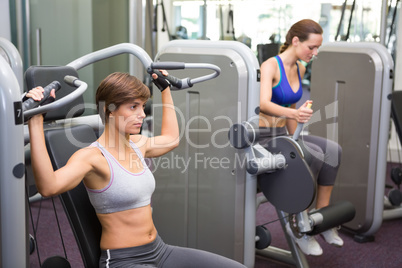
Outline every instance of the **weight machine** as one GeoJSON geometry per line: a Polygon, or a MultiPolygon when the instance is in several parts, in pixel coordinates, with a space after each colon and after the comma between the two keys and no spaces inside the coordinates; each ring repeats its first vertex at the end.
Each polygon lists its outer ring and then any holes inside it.
{"type": "MultiPolygon", "coordinates": [[[[345,203],[308,215],[305,211],[314,198],[314,183],[298,144],[290,138],[279,138],[266,149],[256,143],[258,136],[257,122],[259,109],[259,67],[256,57],[246,45],[232,41],[211,42],[207,41],[172,41],[159,52],[154,63],[141,48],[131,44],[120,44],[88,54],[68,64],[65,69],[76,71],[88,65],[106,58],[125,53],[136,55],[148,70],[159,69],[171,70],[169,78],[177,91],[173,93],[181,132],[187,139],[167,157],[172,157],[171,163],[178,163],[176,159],[188,161],[184,170],[180,165],[158,168],[163,157],[152,163],[155,175],[158,179],[157,188],[153,199],[154,217],[159,232],[167,243],[204,249],[239,261],[250,267],[254,266],[255,252],[303,267],[308,267],[306,260],[291,239],[287,239],[292,251],[280,254],[269,247],[269,231],[255,225],[256,209],[260,203],[256,197],[258,179],[265,197],[276,206],[285,224],[287,214],[297,217],[295,232],[315,233],[348,220],[354,216],[354,208],[345,203]],[[275,183],[291,179],[304,181],[305,192],[283,189],[275,183]],[[296,193],[291,202],[283,202],[291,192],[296,193]],[[282,191],[284,196],[269,194],[273,190],[282,191]],[[196,78],[174,79],[187,76],[196,78]],[[329,216],[337,214],[338,220],[329,216]]],[[[26,231],[26,199],[25,195],[23,141],[27,142],[29,137],[24,135],[23,118],[47,111],[50,118],[53,112],[80,98],[88,85],[69,73],[67,78],[64,68],[58,79],[63,91],[63,82],[76,89],[50,104],[22,112],[21,88],[8,63],[0,62],[5,74],[1,84],[6,105],[1,123],[8,126],[2,129],[1,138],[8,141],[2,151],[16,152],[16,157],[2,157],[1,162],[1,256],[2,265],[6,267],[12,266],[27,267],[27,248],[28,235],[26,231]],[[3,170],[10,170],[11,166],[17,185],[2,185],[9,182],[10,172],[3,174],[3,170]],[[10,116],[11,110],[14,121],[3,117],[10,116]],[[4,162],[16,158],[13,164],[4,162]],[[14,201],[20,203],[18,209],[14,206],[14,201]],[[9,140],[11,129],[13,140],[9,140]],[[4,204],[13,204],[7,208],[4,204]]],[[[96,139],[96,131],[102,131],[99,118],[95,116],[67,118],[68,110],[62,112],[61,119],[55,117],[56,123],[45,134],[48,149],[55,169],[62,167],[73,152],[96,139]],[[69,135],[75,138],[67,143],[69,135]]],[[[100,230],[96,217],[82,184],[74,189],[60,196],[74,233],[86,267],[94,267],[98,264],[100,230]]],[[[48,74],[48,68],[38,68],[39,72],[33,77],[42,77],[31,85],[45,85],[55,80],[55,74],[48,74]]],[[[160,118],[159,113],[160,96],[155,95],[153,108],[154,122],[154,131],[158,132],[160,118]]]]}
{"type": "MultiPolygon", "coordinates": [[[[173,90],[179,90],[207,80],[212,79],[219,75],[220,69],[210,64],[196,64],[177,62],[154,63],[143,49],[133,44],[120,44],[88,54],[70,63],[66,66],[35,66],[28,69],[25,75],[27,82],[27,87],[44,86],[52,82],[47,88],[45,95],[49,94],[52,87],[61,88],[57,94],[59,98],[52,103],[37,107],[38,103],[33,102],[29,99],[22,103],[22,66],[20,57],[15,47],[7,40],[0,38],[0,44],[8,58],[8,62],[0,56],[1,81],[0,86],[2,116],[0,120],[2,126],[0,136],[3,141],[0,148],[2,152],[10,152],[6,157],[2,156],[0,162],[1,168],[0,179],[1,187],[0,194],[1,204],[0,225],[1,231],[0,256],[1,266],[8,267],[28,267],[28,258],[27,205],[25,178],[24,147],[29,141],[29,135],[23,125],[25,119],[40,113],[46,113],[45,120],[53,120],[50,130],[45,127],[46,143],[54,169],[60,168],[76,150],[85,146],[96,140],[97,134],[103,130],[98,116],[86,116],[74,118],[83,114],[83,100],[82,95],[87,88],[87,84],[78,79],[77,70],[95,62],[124,53],[131,54],[139,58],[149,73],[156,69],[209,69],[209,73],[193,78],[180,79],[169,76],[173,90]]],[[[91,206],[83,184],[82,183],[73,190],[63,193],[60,197],[78,244],[85,267],[97,267],[100,254],[99,243],[101,229],[94,210],[91,206]]],[[[56,261],[55,258],[47,263],[56,261]]]]}
{"type": "MultiPolygon", "coordinates": [[[[256,253],[301,267],[309,267],[305,257],[285,231],[291,251],[285,251],[270,247],[269,231],[255,223],[256,209],[260,203],[269,201],[276,207],[283,226],[286,224],[288,215],[297,218],[294,227],[295,232],[315,234],[348,221],[354,216],[354,207],[347,201],[310,215],[305,211],[314,200],[315,184],[300,147],[293,139],[286,137],[277,138],[265,149],[258,143],[259,97],[260,90],[258,61],[252,51],[242,43],[231,41],[204,41],[176,40],[169,43],[160,50],[154,61],[165,61],[178,60],[186,62],[209,62],[220,67],[221,75],[215,79],[185,91],[175,92],[174,97],[182,138],[179,146],[165,158],[175,160],[177,164],[161,169],[162,160],[154,163],[154,174],[159,179],[153,200],[154,208],[154,218],[159,232],[167,243],[201,249],[217,253],[236,260],[249,267],[253,267],[256,253]],[[257,200],[257,181],[267,200],[257,200]]],[[[154,109],[154,128],[157,134],[161,126],[159,109],[154,109]]],[[[187,73],[175,69],[171,74],[180,77],[187,73]]],[[[161,103],[159,96],[154,96],[154,105],[161,103]]]]}
{"type": "Polygon", "coordinates": [[[375,234],[380,227],[383,219],[391,218],[396,210],[384,210],[384,197],[388,139],[391,110],[391,98],[393,75],[393,61],[387,49],[379,43],[363,42],[359,43],[341,42],[323,44],[312,66],[311,97],[315,103],[315,108],[318,112],[312,119],[308,128],[311,134],[326,137],[339,143],[342,148],[342,161],[332,196],[332,201],[341,200],[348,200],[353,203],[356,208],[356,217],[351,221],[343,226],[355,234],[355,240],[362,242],[373,240],[375,234]]]}

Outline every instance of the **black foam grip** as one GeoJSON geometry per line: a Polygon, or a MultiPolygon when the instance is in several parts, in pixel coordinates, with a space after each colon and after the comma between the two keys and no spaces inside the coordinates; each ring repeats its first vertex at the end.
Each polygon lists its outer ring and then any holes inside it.
{"type": "Polygon", "coordinates": [[[30,98],[29,98],[22,103],[23,107],[23,111],[26,111],[34,108],[38,106],[43,104],[49,96],[52,89],[56,89],[54,90],[57,91],[61,88],[61,84],[57,81],[54,81],[44,87],[44,93],[43,91],[44,98],[40,101],[35,101],[34,99],[30,98]]]}
{"type": "Polygon", "coordinates": [[[356,211],[354,206],[351,202],[347,201],[342,201],[337,203],[336,203],[312,212],[311,215],[316,213],[320,213],[323,215],[323,219],[322,223],[315,226],[312,231],[307,234],[314,235],[318,234],[335,227],[339,226],[352,220],[355,216],[356,211]]]}
{"type": "Polygon", "coordinates": [[[178,78],[171,75],[164,76],[160,71],[153,69],[148,69],[148,73],[152,75],[152,73],[153,73],[157,74],[159,78],[162,77],[170,82],[170,84],[179,89],[181,89],[182,85],[182,81],[178,78]]]}
{"type": "Polygon", "coordinates": [[[151,64],[151,69],[159,69],[170,70],[185,69],[185,63],[181,62],[155,62],[151,64]]]}

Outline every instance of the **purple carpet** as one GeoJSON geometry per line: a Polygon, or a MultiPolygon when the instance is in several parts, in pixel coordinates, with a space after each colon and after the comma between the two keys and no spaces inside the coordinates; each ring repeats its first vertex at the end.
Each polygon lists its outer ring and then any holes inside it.
{"type": "MultiPolygon", "coordinates": [[[[319,235],[317,239],[324,251],[323,256],[317,257],[313,257],[307,256],[309,266],[313,268],[317,267],[336,268],[334,267],[347,268],[351,268],[355,267],[364,268],[397,268],[402,267],[402,219],[396,220],[384,221],[379,231],[376,233],[374,242],[363,243],[358,243],[354,241],[352,236],[341,231],[340,235],[344,240],[345,244],[341,249],[327,244],[319,235]]],[[[42,263],[46,258],[57,255],[65,257],[65,254],[62,245],[53,208],[52,199],[46,199],[31,204],[32,213],[34,225],[38,227],[36,231],[37,243],[38,248],[30,256],[30,268],[41,267],[37,254],[39,250],[40,260],[42,263]]],[[[77,268],[84,267],[72,232],[67,219],[60,202],[59,198],[54,198],[54,201],[65,245],[67,258],[73,268],[77,268]]],[[[266,225],[272,236],[272,246],[278,247],[284,249],[288,248],[282,229],[278,221],[266,225]]],[[[274,220],[278,218],[274,208],[268,202],[261,205],[257,211],[257,225],[263,224],[274,220]]],[[[256,256],[255,268],[276,267],[293,267],[286,264],[279,263],[262,257],[256,256]]],[[[35,234],[30,221],[30,234],[35,234]]]]}

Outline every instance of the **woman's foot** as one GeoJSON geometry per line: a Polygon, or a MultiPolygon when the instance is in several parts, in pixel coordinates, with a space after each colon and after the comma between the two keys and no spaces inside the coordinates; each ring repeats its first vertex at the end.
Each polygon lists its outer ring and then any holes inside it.
{"type": "Polygon", "coordinates": [[[324,239],[326,242],[330,244],[338,247],[342,247],[344,243],[342,239],[340,238],[336,229],[337,228],[333,228],[321,233],[321,235],[324,239]]]}
{"type": "Polygon", "coordinates": [[[315,236],[304,235],[300,238],[296,238],[293,233],[293,232],[290,227],[289,223],[287,223],[286,226],[287,233],[288,233],[299,247],[303,253],[307,255],[318,256],[322,255],[323,251],[322,249],[314,237],[315,236]]]}

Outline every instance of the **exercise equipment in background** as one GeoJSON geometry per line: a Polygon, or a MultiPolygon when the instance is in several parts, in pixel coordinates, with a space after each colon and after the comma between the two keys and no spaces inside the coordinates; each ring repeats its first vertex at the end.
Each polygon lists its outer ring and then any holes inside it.
{"type": "Polygon", "coordinates": [[[344,42],[336,42],[323,44],[312,66],[311,97],[314,101],[315,112],[308,126],[309,132],[313,135],[325,137],[338,143],[342,148],[342,158],[331,200],[335,202],[339,200],[349,200],[356,208],[356,215],[354,219],[342,226],[354,234],[355,240],[361,242],[372,241],[384,218],[388,217],[385,210],[383,201],[384,193],[391,104],[390,100],[393,78],[393,60],[385,47],[379,43],[363,42],[356,43],[344,42]]]}
{"type": "MultiPolygon", "coordinates": [[[[217,41],[175,40],[164,46],[157,55],[155,61],[209,62],[219,67],[222,71],[220,76],[190,89],[173,93],[179,121],[180,132],[182,136],[179,146],[173,151],[153,163],[153,172],[158,179],[153,201],[154,206],[153,215],[159,232],[167,243],[206,250],[234,259],[251,268],[254,264],[256,253],[301,267],[309,267],[306,259],[292,240],[288,239],[290,251],[269,247],[271,240],[269,230],[263,226],[256,226],[256,211],[259,205],[267,200],[283,210],[279,216],[285,226],[287,214],[296,214],[306,210],[314,200],[314,181],[305,162],[299,145],[292,139],[285,137],[278,137],[276,147],[271,146],[264,148],[257,143],[259,112],[259,64],[253,52],[243,43],[232,41],[217,41]],[[257,179],[267,199],[257,197],[257,179]],[[291,181],[287,185],[283,185],[282,180],[291,181]],[[163,163],[172,163],[167,168],[163,163]]],[[[161,125],[161,109],[154,109],[154,132],[159,133],[161,125]]],[[[174,76],[182,77],[188,72],[184,70],[175,70],[170,72],[174,76]]],[[[197,76],[204,73],[201,69],[188,73],[197,76]]],[[[156,95],[153,100],[156,105],[161,103],[160,96],[156,95]]],[[[339,215],[339,219],[346,219],[339,215]]]]}

